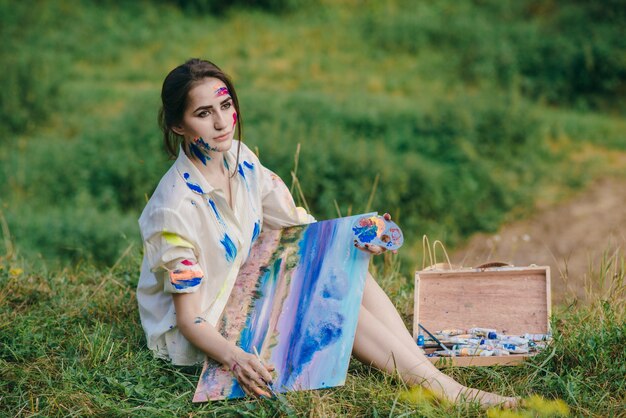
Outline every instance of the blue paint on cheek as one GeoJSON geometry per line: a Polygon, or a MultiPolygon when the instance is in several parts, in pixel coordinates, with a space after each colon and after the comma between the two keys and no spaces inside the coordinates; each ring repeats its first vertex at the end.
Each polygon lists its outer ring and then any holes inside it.
{"type": "Polygon", "coordinates": [[[184,173],[183,176],[186,181],[187,186],[193,191],[198,193],[203,194],[204,193],[201,187],[198,185],[189,181],[188,180],[190,176],[189,173],[184,173]]]}
{"type": "Polygon", "coordinates": [[[255,222],[252,237],[252,242],[256,242],[255,241],[258,237],[260,233],[260,221],[256,221],[258,222],[255,222]]]}
{"type": "MultiPolygon", "coordinates": [[[[201,147],[205,149],[207,151],[218,151],[218,149],[214,147],[212,147],[207,143],[205,142],[203,138],[199,137],[201,138],[197,138],[197,144],[201,147]]],[[[208,156],[206,157],[210,160],[211,158],[208,156]]]]}
{"type": "Polygon", "coordinates": [[[235,258],[237,253],[237,249],[234,244],[233,242],[227,234],[225,234],[223,239],[220,241],[221,243],[225,249],[225,255],[226,259],[228,262],[232,262],[235,258]]]}

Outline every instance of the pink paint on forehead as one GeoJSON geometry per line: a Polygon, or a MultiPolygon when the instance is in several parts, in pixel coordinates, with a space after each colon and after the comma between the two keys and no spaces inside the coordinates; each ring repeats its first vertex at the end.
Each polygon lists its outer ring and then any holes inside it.
{"type": "Polygon", "coordinates": [[[221,87],[216,90],[215,91],[215,96],[218,97],[230,94],[228,89],[225,87],[221,87]]]}

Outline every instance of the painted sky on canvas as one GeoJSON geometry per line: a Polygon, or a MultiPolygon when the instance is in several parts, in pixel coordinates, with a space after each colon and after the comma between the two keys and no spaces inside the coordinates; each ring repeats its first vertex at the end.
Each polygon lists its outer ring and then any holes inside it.
{"type": "MultiPolygon", "coordinates": [[[[256,347],[264,361],[277,367],[273,388],[277,393],[292,390],[317,389],[341,385],[345,382],[369,260],[369,255],[355,248],[353,225],[363,214],[274,231],[263,232],[255,244],[248,260],[242,268],[220,323],[221,332],[251,354],[256,347]]],[[[203,370],[194,399],[198,402],[214,399],[242,397],[244,393],[230,373],[212,362],[208,362],[203,370]]]]}

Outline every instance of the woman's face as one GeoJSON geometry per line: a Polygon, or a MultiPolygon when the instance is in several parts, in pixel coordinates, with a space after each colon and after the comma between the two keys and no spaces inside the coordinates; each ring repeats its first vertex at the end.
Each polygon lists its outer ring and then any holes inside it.
{"type": "Polygon", "coordinates": [[[181,122],[177,127],[173,128],[174,132],[184,137],[193,154],[205,163],[201,155],[210,159],[212,153],[230,150],[237,121],[237,113],[231,96],[224,82],[216,78],[208,77],[194,86],[188,93],[188,103],[181,122]]]}

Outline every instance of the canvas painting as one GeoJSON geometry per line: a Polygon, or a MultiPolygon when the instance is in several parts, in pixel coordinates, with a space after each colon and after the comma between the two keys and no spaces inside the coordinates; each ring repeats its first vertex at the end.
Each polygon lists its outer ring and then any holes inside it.
{"type": "MultiPolygon", "coordinates": [[[[289,391],[327,388],[344,384],[349,364],[370,255],[354,247],[356,221],[369,214],[341,218],[261,233],[252,248],[248,259],[241,269],[228,302],[217,327],[228,340],[233,341],[247,352],[254,353],[256,348],[264,364],[273,364],[276,370],[272,389],[280,394],[289,391]]],[[[216,362],[206,360],[193,401],[198,402],[246,396],[233,375],[216,362]]]]}

